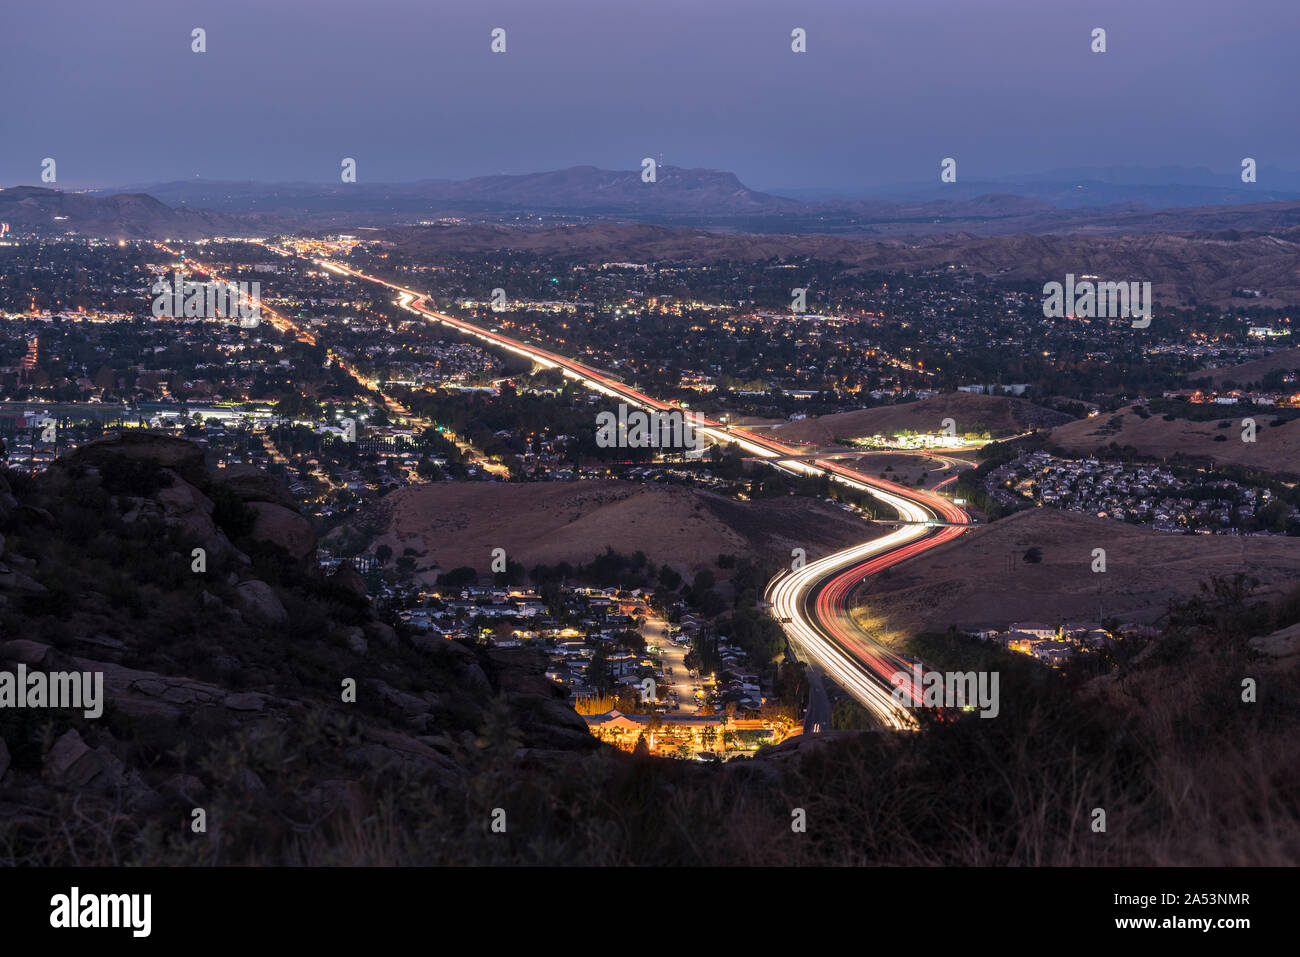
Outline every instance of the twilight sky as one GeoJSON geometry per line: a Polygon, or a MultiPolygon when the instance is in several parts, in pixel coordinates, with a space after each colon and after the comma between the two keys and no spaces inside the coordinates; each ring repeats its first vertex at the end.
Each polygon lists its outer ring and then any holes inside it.
{"type": "Polygon", "coordinates": [[[959,177],[972,179],[1075,166],[1206,166],[1233,178],[1244,155],[1284,169],[1300,168],[1295,77],[1300,1],[1277,0],[538,0],[5,0],[0,37],[0,185],[38,183],[42,157],[57,159],[59,187],[134,184],[181,178],[336,181],[342,156],[357,158],[359,180],[373,182],[531,172],[582,164],[633,170],[643,156],[663,154],[665,163],[732,170],[752,187],[840,187],[936,179],[941,158],[957,157],[959,177]],[[1089,52],[1092,28],[1106,28],[1108,53],[1089,52]],[[507,53],[490,53],[490,30],[507,29],[507,53]],[[208,53],[191,53],[190,30],[206,28],[208,53]],[[792,28],[806,28],[808,53],[791,53],[792,28]]]}

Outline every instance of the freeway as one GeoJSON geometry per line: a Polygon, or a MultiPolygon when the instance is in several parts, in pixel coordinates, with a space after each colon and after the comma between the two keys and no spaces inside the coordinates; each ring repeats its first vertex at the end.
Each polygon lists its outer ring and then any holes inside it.
{"type": "Polygon", "coordinates": [[[894,674],[908,671],[914,664],[865,632],[852,618],[853,594],[867,578],[963,534],[970,519],[962,509],[936,495],[868,476],[821,458],[812,467],[822,467],[844,484],[868,492],[894,509],[908,524],[882,537],[830,555],[773,579],[767,593],[775,615],[785,623],[789,638],[871,712],[883,725],[901,730],[917,726],[907,707],[894,699],[894,674]],[[940,518],[948,524],[937,526],[927,524],[940,518]]]}
{"type": "MultiPolygon", "coordinates": [[[[895,653],[855,624],[851,614],[853,594],[866,578],[964,534],[971,519],[962,509],[935,493],[875,478],[826,458],[804,459],[797,448],[746,429],[725,424],[643,394],[620,381],[574,360],[432,309],[420,293],[327,259],[313,259],[314,264],[336,274],[383,286],[396,293],[398,307],[545,366],[555,368],[587,387],[645,410],[681,412],[699,434],[715,442],[732,444],[780,469],[794,474],[819,475],[868,493],[896,511],[903,523],[897,530],[863,544],[843,550],[779,575],[769,585],[766,597],[793,644],[858,701],[884,726],[903,730],[917,726],[908,707],[895,700],[893,675],[909,670],[914,662],[895,653]]],[[[282,255],[297,255],[288,249],[267,246],[282,255]]],[[[828,729],[829,723],[816,722],[818,729],[828,729]]]]}

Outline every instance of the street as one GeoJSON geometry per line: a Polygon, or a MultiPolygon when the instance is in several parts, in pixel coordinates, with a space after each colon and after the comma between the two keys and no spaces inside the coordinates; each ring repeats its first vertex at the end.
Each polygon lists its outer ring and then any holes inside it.
{"type": "Polygon", "coordinates": [[[665,701],[672,690],[677,692],[679,710],[675,713],[692,714],[698,710],[698,704],[694,696],[693,688],[698,684],[689,678],[685,660],[688,646],[675,644],[668,637],[666,620],[650,617],[640,632],[649,646],[657,646],[660,650],[659,657],[666,680],[665,686],[656,689],[660,701],[665,701]]]}

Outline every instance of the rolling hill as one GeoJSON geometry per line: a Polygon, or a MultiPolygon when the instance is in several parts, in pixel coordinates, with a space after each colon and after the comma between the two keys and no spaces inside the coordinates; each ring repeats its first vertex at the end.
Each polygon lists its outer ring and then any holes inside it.
{"type": "Polygon", "coordinates": [[[1288,371],[1300,370],[1300,348],[1278,350],[1263,357],[1234,365],[1194,371],[1187,374],[1187,379],[1192,383],[1208,378],[1214,388],[1231,381],[1240,387],[1248,387],[1258,383],[1267,373],[1279,370],[1288,371]]]}
{"type": "Polygon", "coordinates": [[[1072,421],[1070,416],[1014,397],[955,392],[908,403],[858,410],[795,421],[777,427],[772,433],[783,441],[801,444],[831,445],[837,436],[853,438],[903,431],[939,432],[944,418],[953,418],[958,433],[987,430],[1017,432],[1036,427],[1050,427],[1072,421]]]}
{"type": "Polygon", "coordinates": [[[14,233],[30,232],[45,236],[73,233],[84,236],[117,239],[195,239],[214,236],[246,236],[263,235],[284,224],[268,217],[190,209],[173,209],[151,196],[143,194],[122,194],[103,196],[67,192],[39,187],[21,186],[0,190],[0,221],[8,222],[14,233]]]}
{"type": "Polygon", "coordinates": [[[780,564],[790,561],[791,548],[804,547],[810,559],[882,534],[881,529],[832,506],[800,497],[744,503],[705,490],[614,481],[576,483],[437,483],[398,490],[378,503],[381,538],[399,556],[407,547],[416,549],[419,569],[438,566],[422,574],[431,582],[439,572],[470,565],[487,577],[493,548],[504,548],[508,558],[530,570],[537,564],[579,563],[589,560],[609,547],[626,555],[641,550],[654,562],[671,564],[686,576],[713,565],[719,553],[731,553],[780,564]]]}
{"type": "Polygon", "coordinates": [[[1256,414],[1256,442],[1242,442],[1242,414],[1206,422],[1195,422],[1183,419],[1166,420],[1163,416],[1153,415],[1143,418],[1130,409],[1071,422],[1053,429],[1051,441],[1074,454],[1091,452],[1114,443],[1120,446],[1131,446],[1144,456],[1163,459],[1182,456],[1257,469],[1285,476],[1300,475],[1300,419],[1274,426],[1272,416],[1256,414]]]}
{"type": "Polygon", "coordinates": [[[1100,620],[1105,617],[1150,624],[1162,618],[1170,599],[1190,599],[1212,575],[1229,576],[1240,570],[1261,580],[1259,599],[1277,598],[1300,577],[1300,538],[1289,537],[1186,536],[1157,532],[1076,513],[1049,509],[1029,509],[975,531],[871,579],[862,596],[861,620],[872,630],[898,641],[922,631],[941,631],[954,624],[959,628],[1004,627],[1015,620],[1034,620],[1055,624],[1063,620],[1100,620]],[[1107,572],[1092,573],[1092,549],[1106,549],[1107,572]],[[1041,548],[1041,563],[1024,563],[1023,554],[1031,547],[1041,548]]]}

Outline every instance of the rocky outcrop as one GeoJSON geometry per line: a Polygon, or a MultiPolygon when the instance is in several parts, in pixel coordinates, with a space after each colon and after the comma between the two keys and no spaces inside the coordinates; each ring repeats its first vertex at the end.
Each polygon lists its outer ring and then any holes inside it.
{"type": "Polygon", "coordinates": [[[10,567],[6,563],[0,562],[0,593],[8,592],[15,593],[26,593],[31,594],[47,591],[44,586],[30,577],[10,567]]]}
{"type": "Polygon", "coordinates": [[[540,650],[521,648],[493,648],[488,650],[488,659],[492,667],[498,689],[507,699],[512,715],[523,733],[525,747],[537,749],[583,749],[598,747],[585,721],[563,700],[568,696],[563,687],[546,677],[546,655],[540,650]]]}
{"type": "Polygon", "coordinates": [[[86,443],[56,463],[56,467],[72,469],[79,467],[90,467],[101,469],[106,466],[112,467],[125,461],[145,463],[170,470],[190,482],[201,483],[205,481],[204,452],[200,447],[186,440],[143,430],[129,430],[86,443]]]}
{"type": "Polygon", "coordinates": [[[329,576],[328,581],[330,585],[351,594],[360,599],[365,599],[368,593],[366,584],[361,575],[352,564],[344,562],[329,576]]]}
{"type": "Polygon", "coordinates": [[[283,483],[255,466],[236,464],[228,467],[213,475],[213,485],[228,490],[243,502],[249,503],[258,502],[274,504],[293,511],[297,511],[297,504],[283,483]]]}
{"type": "Polygon", "coordinates": [[[109,790],[124,778],[124,767],[105,746],[93,750],[86,744],[76,730],[68,730],[55,741],[45,760],[44,773],[54,783],[60,786],[79,789],[86,788],[93,785],[97,790],[109,790]]]}
{"type": "Polygon", "coordinates": [[[17,628],[0,637],[0,667],[102,673],[103,710],[96,718],[66,707],[0,715],[0,848],[30,836],[32,848],[50,847],[46,812],[74,794],[83,813],[97,800],[105,813],[127,815],[141,829],[161,807],[170,820],[182,820],[199,802],[234,801],[261,820],[305,819],[361,808],[378,777],[399,776],[417,788],[462,789],[489,740],[508,764],[545,751],[577,752],[598,746],[556,685],[545,679],[546,657],[538,652],[468,647],[435,635],[411,636],[382,621],[367,598],[365,580],[347,564],[326,579],[317,574],[316,531],[273,478],[245,469],[205,473],[200,449],[187,442],[142,433],[88,443],[0,504],[0,617],[17,628]],[[209,550],[206,570],[191,567],[191,546],[209,550]],[[284,550],[290,561],[258,548],[264,543],[284,550]],[[506,717],[509,733],[484,735],[506,717]]]}
{"type": "Polygon", "coordinates": [[[1250,644],[1253,650],[1267,661],[1292,667],[1300,664],[1300,623],[1264,636],[1252,638],[1250,644]]]}
{"type": "Polygon", "coordinates": [[[102,477],[107,487],[128,504],[123,517],[133,522],[155,516],[174,526],[212,552],[231,555],[245,565],[249,560],[218,526],[214,496],[229,495],[246,507],[252,528],[238,530],[252,542],[284,548],[299,571],[315,573],[316,532],[311,520],[302,514],[284,484],[272,476],[252,466],[238,465],[219,470],[205,469],[203,450],[189,441],[147,432],[127,432],[88,443],[56,462],[57,471],[69,477],[86,474],[102,477]]]}
{"type": "Polygon", "coordinates": [[[179,526],[189,535],[203,542],[215,537],[220,533],[212,519],[214,508],[213,502],[197,489],[174,472],[168,469],[166,473],[171,480],[171,485],[158,491],[153,498],[161,506],[162,514],[166,519],[179,526]]]}
{"type": "Polygon", "coordinates": [[[54,650],[47,644],[26,639],[15,639],[0,643],[0,661],[26,665],[33,668],[40,668],[48,666],[54,663],[55,655],[54,650]]]}
{"type": "Polygon", "coordinates": [[[256,579],[251,579],[240,583],[235,587],[236,597],[240,607],[256,616],[276,624],[286,622],[288,614],[274,589],[266,583],[256,579]]]}
{"type": "Polygon", "coordinates": [[[252,502],[247,505],[255,517],[249,536],[255,540],[281,547],[286,550],[294,561],[305,568],[314,568],[317,545],[317,536],[311,521],[297,511],[279,505],[263,502],[252,502]]]}

